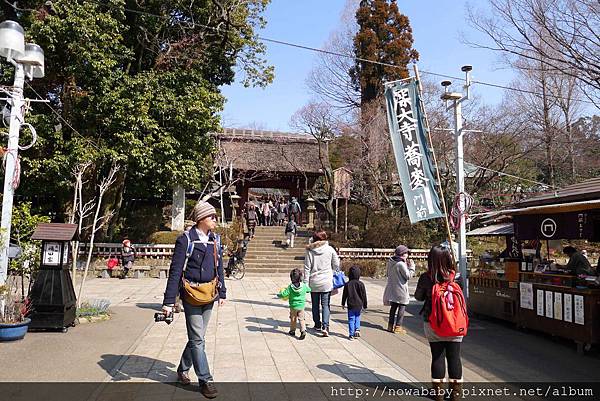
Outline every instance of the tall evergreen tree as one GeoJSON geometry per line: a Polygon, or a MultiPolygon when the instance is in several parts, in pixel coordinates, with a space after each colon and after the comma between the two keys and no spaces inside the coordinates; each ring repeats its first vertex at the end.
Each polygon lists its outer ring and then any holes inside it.
{"type": "Polygon", "coordinates": [[[388,66],[361,61],[356,61],[355,65],[350,72],[354,83],[361,93],[361,107],[373,100],[383,93],[383,82],[405,78],[409,76],[407,65],[417,60],[419,56],[418,52],[412,48],[413,42],[412,30],[408,17],[400,13],[395,0],[362,0],[356,15],[359,30],[354,39],[354,50],[357,58],[394,65],[388,66]]]}

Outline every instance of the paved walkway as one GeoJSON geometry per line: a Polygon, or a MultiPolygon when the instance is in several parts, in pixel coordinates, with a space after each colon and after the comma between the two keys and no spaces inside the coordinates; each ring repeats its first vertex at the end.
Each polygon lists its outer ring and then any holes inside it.
{"type": "MultiPolygon", "coordinates": [[[[287,276],[249,276],[240,281],[227,280],[228,301],[225,305],[214,309],[206,336],[207,355],[216,382],[339,382],[416,381],[414,377],[363,341],[348,341],[347,336],[347,326],[340,321],[331,321],[331,337],[325,338],[309,330],[309,334],[303,342],[288,335],[289,323],[287,303],[276,298],[275,293],[289,282],[287,276]]],[[[183,314],[177,314],[172,324],[150,323],[144,332],[117,365],[107,376],[105,381],[132,381],[171,382],[176,380],[175,370],[186,340],[185,319],[183,314]]],[[[160,308],[166,281],[156,279],[106,280],[96,279],[89,282],[86,298],[109,298],[113,307],[130,306],[145,308],[153,313],[160,308]]],[[[375,304],[381,297],[381,286],[368,286],[369,295],[375,304]]],[[[341,294],[332,298],[332,304],[340,304],[341,294]]],[[[313,320],[308,317],[309,328],[313,320]]]]}

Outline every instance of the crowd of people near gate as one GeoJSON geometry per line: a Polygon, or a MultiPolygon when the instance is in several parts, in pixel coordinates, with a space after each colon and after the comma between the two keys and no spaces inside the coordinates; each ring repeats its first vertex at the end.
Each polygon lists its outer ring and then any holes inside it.
{"type": "Polygon", "coordinates": [[[252,221],[254,226],[282,226],[292,218],[298,222],[302,212],[302,208],[296,197],[291,197],[289,200],[284,197],[276,197],[270,195],[256,198],[247,202],[244,207],[243,214],[247,222],[252,221]]]}

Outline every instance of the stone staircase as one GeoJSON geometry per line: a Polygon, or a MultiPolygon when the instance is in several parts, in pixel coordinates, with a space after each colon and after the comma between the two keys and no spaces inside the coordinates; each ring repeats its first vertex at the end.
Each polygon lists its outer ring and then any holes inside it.
{"type": "Polygon", "coordinates": [[[294,268],[298,268],[303,269],[305,251],[305,247],[308,243],[309,236],[308,232],[299,230],[295,240],[294,248],[286,248],[284,230],[285,226],[268,226],[270,227],[258,226],[255,231],[255,238],[250,241],[244,262],[247,273],[259,273],[263,274],[282,273],[288,273],[294,268]]]}

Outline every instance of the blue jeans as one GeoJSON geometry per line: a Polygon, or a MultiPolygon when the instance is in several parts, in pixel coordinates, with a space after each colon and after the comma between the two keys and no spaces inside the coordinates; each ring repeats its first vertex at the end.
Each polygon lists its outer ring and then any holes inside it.
{"type": "Polygon", "coordinates": [[[316,326],[324,329],[329,327],[330,309],[330,292],[311,292],[312,314],[313,320],[316,326]],[[320,306],[322,309],[322,318],[321,320],[320,306]]]}
{"type": "Polygon", "coordinates": [[[356,310],[348,309],[348,314],[349,336],[354,336],[356,331],[360,331],[360,319],[361,311],[360,309],[356,310]]]}
{"type": "Polygon", "coordinates": [[[193,366],[201,386],[205,382],[211,381],[212,377],[205,351],[205,335],[212,311],[214,303],[201,306],[194,306],[184,302],[184,310],[186,322],[188,341],[182,355],[177,371],[180,372],[187,372],[193,366]]]}

